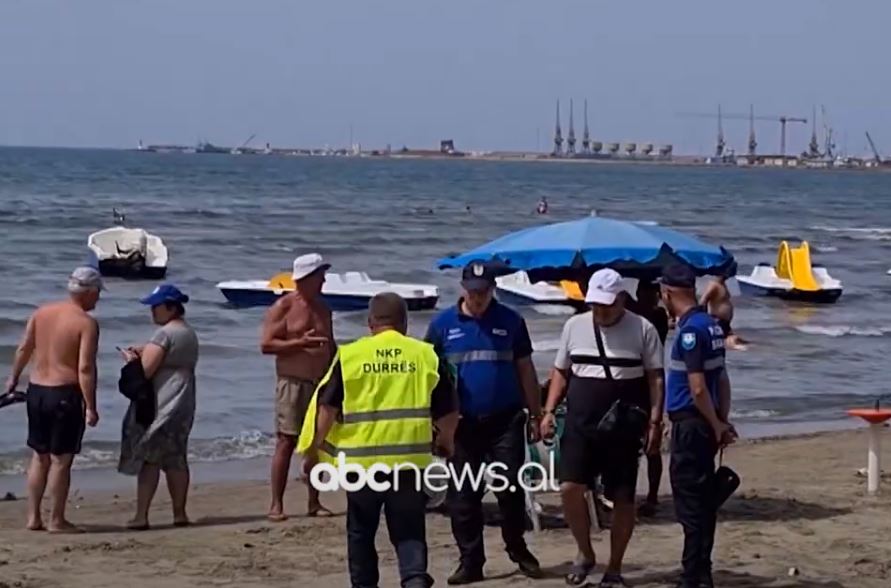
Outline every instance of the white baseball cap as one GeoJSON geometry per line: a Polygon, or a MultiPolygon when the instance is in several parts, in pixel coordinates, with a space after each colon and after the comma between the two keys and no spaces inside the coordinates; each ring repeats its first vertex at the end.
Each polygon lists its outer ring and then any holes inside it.
{"type": "Polygon", "coordinates": [[[293,270],[292,277],[296,282],[320,270],[327,271],[331,266],[323,261],[322,256],[316,253],[311,253],[297,257],[293,263],[293,270]]]}
{"type": "Polygon", "coordinates": [[[603,269],[594,273],[589,280],[587,293],[585,299],[586,303],[593,304],[612,305],[615,301],[618,294],[624,290],[623,280],[620,274],[614,270],[610,269],[603,269]]]}

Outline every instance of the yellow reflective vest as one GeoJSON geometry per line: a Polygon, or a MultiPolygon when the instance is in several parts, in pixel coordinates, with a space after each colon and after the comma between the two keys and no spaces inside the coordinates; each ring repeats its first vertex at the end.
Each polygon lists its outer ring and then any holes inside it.
{"type": "Polygon", "coordinates": [[[431,345],[391,330],[387,330],[340,347],[329,371],[320,383],[308,409],[299,439],[297,452],[305,453],[312,443],[315,433],[318,396],[336,370],[341,369],[344,391],[341,414],[319,450],[319,461],[336,463],[338,454],[342,452],[346,463],[356,463],[368,467],[377,463],[393,466],[404,463],[411,463],[423,468],[432,462],[432,440],[431,401],[432,393],[439,381],[438,369],[439,359],[431,345]]]}

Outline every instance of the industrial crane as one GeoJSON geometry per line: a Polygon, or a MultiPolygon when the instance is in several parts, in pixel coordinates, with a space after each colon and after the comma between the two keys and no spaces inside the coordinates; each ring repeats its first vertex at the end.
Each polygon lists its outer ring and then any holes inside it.
{"type": "MultiPolygon", "coordinates": [[[[786,166],[786,123],[800,123],[807,124],[808,118],[787,116],[753,116],[753,114],[725,114],[718,115],[720,120],[728,119],[745,120],[753,121],[756,120],[780,122],[781,128],[780,154],[782,157],[783,166],[786,166]]],[[[714,114],[696,113],[682,113],[681,116],[713,118],[714,114]]],[[[719,136],[719,146],[723,141],[723,132],[719,136]]]]}
{"type": "Polygon", "coordinates": [[[874,159],[877,165],[882,165],[883,161],[869,133],[866,131],[866,137],[874,156],[874,159]]]}

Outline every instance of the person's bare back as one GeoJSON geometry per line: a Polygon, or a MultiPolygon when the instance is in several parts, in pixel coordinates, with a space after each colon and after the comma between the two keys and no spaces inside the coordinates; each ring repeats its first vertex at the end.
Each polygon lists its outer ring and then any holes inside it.
{"type": "Polygon", "coordinates": [[[82,344],[88,343],[97,329],[97,321],[80,307],[70,301],[62,301],[48,304],[38,309],[32,317],[29,328],[33,329],[34,345],[30,382],[45,386],[79,385],[79,370],[82,344]]]}
{"type": "Polygon", "coordinates": [[[724,321],[731,322],[733,318],[734,310],[729,290],[726,285],[721,279],[710,282],[701,298],[701,305],[706,306],[709,314],[724,321]]]}

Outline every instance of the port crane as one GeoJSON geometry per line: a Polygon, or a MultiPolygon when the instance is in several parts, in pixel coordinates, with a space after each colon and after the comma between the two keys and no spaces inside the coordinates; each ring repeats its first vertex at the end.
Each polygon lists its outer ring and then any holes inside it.
{"type": "MultiPolygon", "coordinates": [[[[719,122],[725,119],[744,120],[749,120],[751,124],[753,120],[779,122],[781,126],[780,153],[782,157],[784,167],[786,164],[786,127],[787,123],[798,123],[807,124],[808,118],[788,116],[754,116],[753,111],[748,114],[722,113],[719,112],[719,122]]],[[[716,115],[703,113],[682,113],[680,116],[706,118],[711,118],[716,115]]],[[[723,145],[724,139],[721,127],[719,126],[718,146],[723,150],[723,145]]],[[[754,132],[752,128],[750,131],[750,146],[754,141],[754,132]]]]}
{"type": "Polygon", "coordinates": [[[882,165],[883,161],[870,135],[868,131],[865,134],[870,147],[872,152],[874,156],[874,160],[877,165],[882,165]]]}

